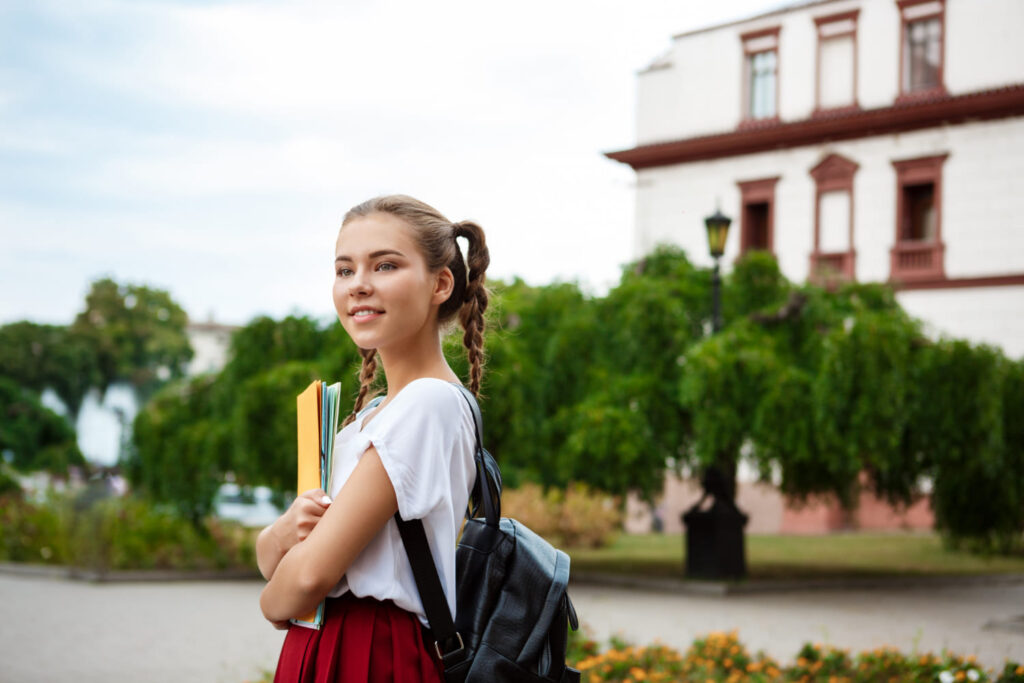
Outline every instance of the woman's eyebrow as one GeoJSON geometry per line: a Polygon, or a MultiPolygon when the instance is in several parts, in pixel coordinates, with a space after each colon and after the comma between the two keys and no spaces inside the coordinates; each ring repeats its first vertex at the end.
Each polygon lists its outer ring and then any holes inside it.
{"type": "MultiPolygon", "coordinates": [[[[386,249],[376,251],[369,254],[369,258],[377,258],[389,255],[396,255],[404,258],[404,254],[397,250],[386,249]]],[[[336,262],[343,261],[353,261],[352,257],[345,255],[338,255],[336,258],[336,262]]]]}

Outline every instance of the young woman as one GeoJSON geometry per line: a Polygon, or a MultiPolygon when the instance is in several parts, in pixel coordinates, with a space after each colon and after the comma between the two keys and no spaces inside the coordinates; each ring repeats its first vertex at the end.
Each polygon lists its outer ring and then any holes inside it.
{"type": "Polygon", "coordinates": [[[258,565],[268,582],[259,599],[264,616],[279,628],[288,628],[274,681],[442,681],[442,676],[411,569],[393,516],[396,511],[405,519],[421,519],[454,617],[456,539],[475,477],[473,417],[442,351],[441,336],[446,324],[458,317],[470,363],[469,388],[476,394],[482,377],[484,313],[488,299],[484,281],[489,258],[482,228],[471,222],[451,223],[432,207],[407,196],[384,196],[359,204],[346,214],[336,242],[333,298],[340,322],[362,352],[361,386],[354,406],[336,440],[332,491],[304,492],[276,522],[262,531],[257,542],[258,565]],[[289,619],[309,613],[326,597],[325,623],[317,630],[287,624],[289,619]],[[388,388],[382,401],[364,408],[380,356],[388,388]],[[468,241],[468,268],[456,239],[468,241]]]}

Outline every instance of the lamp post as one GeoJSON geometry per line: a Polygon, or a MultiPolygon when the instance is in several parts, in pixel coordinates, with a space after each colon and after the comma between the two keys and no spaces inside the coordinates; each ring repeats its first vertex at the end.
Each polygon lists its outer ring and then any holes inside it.
{"type": "MultiPolygon", "coordinates": [[[[686,529],[686,576],[690,578],[713,579],[740,579],[746,576],[745,553],[743,531],[748,518],[735,506],[735,468],[723,462],[717,462],[706,469],[702,478],[703,497],[681,516],[686,529]],[[710,496],[714,500],[708,509],[701,509],[710,496]]],[[[712,329],[715,334],[722,329],[720,294],[721,284],[719,261],[724,251],[731,219],[724,215],[716,207],[716,212],[705,219],[710,254],[714,260],[712,279],[713,298],[712,329]]]]}
{"type": "Polygon", "coordinates": [[[706,228],[710,253],[714,261],[712,278],[713,296],[713,306],[712,329],[713,333],[719,332],[722,327],[720,297],[720,290],[721,282],[719,261],[724,251],[731,219],[724,215],[716,207],[716,212],[704,220],[706,228]]]}

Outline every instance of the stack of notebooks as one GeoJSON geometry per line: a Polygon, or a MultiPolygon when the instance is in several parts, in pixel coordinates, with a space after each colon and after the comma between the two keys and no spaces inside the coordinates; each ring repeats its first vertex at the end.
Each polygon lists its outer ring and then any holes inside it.
{"type": "MultiPolygon", "coordinates": [[[[297,491],[299,495],[312,489],[320,488],[329,493],[331,489],[331,474],[334,442],[338,424],[341,385],[337,383],[329,386],[317,379],[297,397],[298,469],[297,491]]],[[[318,630],[323,622],[325,605],[322,601],[315,611],[299,619],[292,619],[291,623],[318,630]]]]}

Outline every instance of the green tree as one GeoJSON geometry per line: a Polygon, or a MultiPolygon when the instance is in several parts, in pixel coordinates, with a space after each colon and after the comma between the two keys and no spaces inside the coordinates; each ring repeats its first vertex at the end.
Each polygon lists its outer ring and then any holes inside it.
{"type": "Polygon", "coordinates": [[[231,455],[231,427],[212,412],[212,389],[215,377],[201,376],[196,378],[170,383],[156,393],[136,416],[133,427],[133,450],[121,466],[132,486],[152,500],[173,505],[179,513],[197,524],[210,512],[214,495],[221,482],[231,455]]]}
{"type": "Polygon", "coordinates": [[[934,479],[932,499],[937,525],[955,543],[966,543],[980,549],[1007,552],[1024,547],[1024,456],[1020,434],[1020,416],[1024,407],[1021,362],[1011,363],[997,350],[984,346],[975,347],[963,341],[942,341],[923,350],[918,378],[920,392],[910,431],[914,448],[930,466],[927,471],[934,479]]]}
{"type": "Polygon", "coordinates": [[[23,321],[0,326],[0,377],[4,377],[38,393],[51,387],[65,403],[73,417],[77,414],[88,388],[99,385],[100,378],[97,358],[94,348],[84,336],[64,326],[45,325],[23,321]]]}
{"type": "Polygon", "coordinates": [[[121,285],[106,277],[93,283],[87,296],[85,309],[76,318],[70,329],[91,344],[95,352],[101,391],[118,379],[130,382],[145,395],[166,380],[183,376],[186,364],[193,354],[185,332],[187,314],[165,291],[138,285],[121,285]]]}
{"type": "Polygon", "coordinates": [[[84,466],[85,461],[77,446],[74,432],[65,419],[43,406],[33,394],[8,379],[0,378],[0,452],[11,459],[11,464],[16,468],[24,471],[45,470],[55,474],[67,474],[69,465],[84,466]]]}
{"type": "Polygon", "coordinates": [[[297,409],[296,398],[312,381],[321,377],[316,364],[306,361],[293,361],[280,364],[250,378],[244,383],[237,395],[231,420],[234,449],[233,468],[241,483],[264,484],[278,491],[293,491],[296,483],[297,443],[296,431],[297,409]]]}

